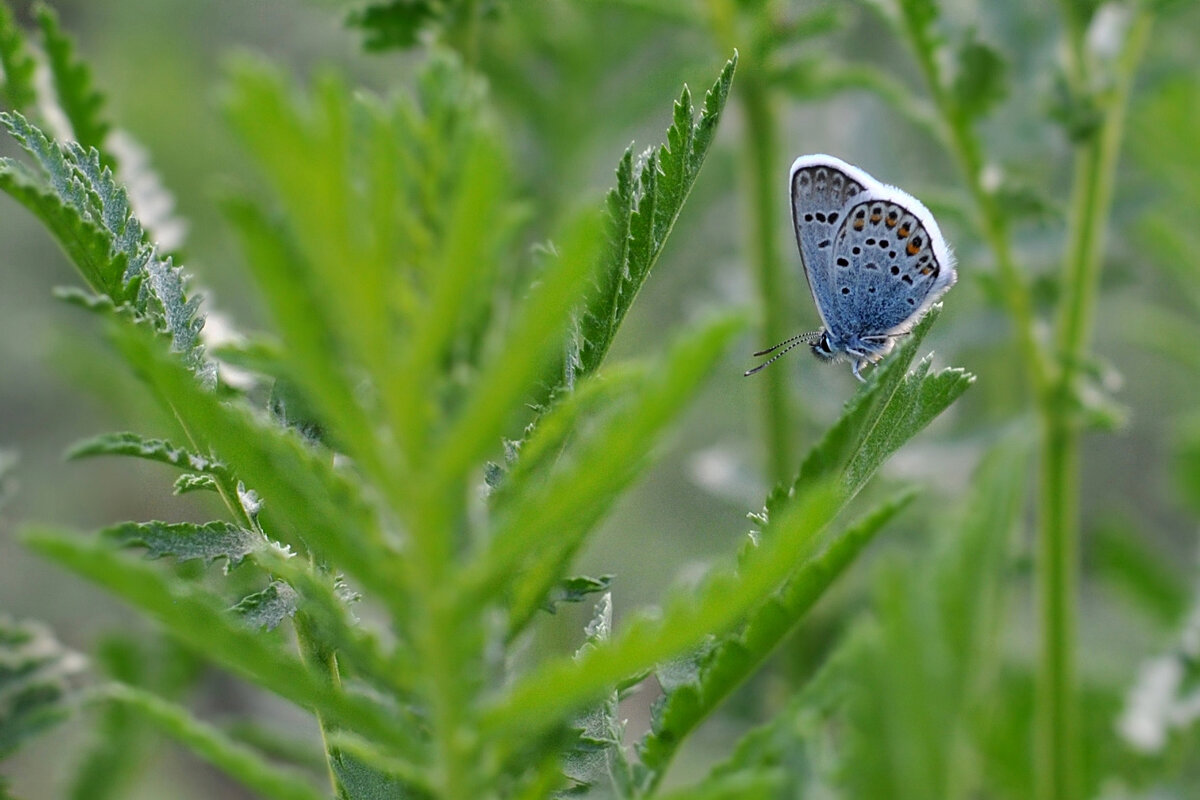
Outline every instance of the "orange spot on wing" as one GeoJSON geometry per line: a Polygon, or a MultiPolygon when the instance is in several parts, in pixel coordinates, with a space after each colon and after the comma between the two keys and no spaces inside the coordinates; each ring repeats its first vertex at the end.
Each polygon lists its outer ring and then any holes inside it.
{"type": "Polygon", "coordinates": [[[865,224],[862,219],[856,219],[853,224],[854,229],[859,231],[863,230],[865,224]]]}
{"type": "Polygon", "coordinates": [[[928,266],[924,267],[920,271],[922,275],[928,275],[932,272],[932,268],[928,266]]]}
{"type": "Polygon", "coordinates": [[[878,223],[882,218],[881,214],[873,213],[870,218],[871,223],[878,223]]]}
{"type": "Polygon", "coordinates": [[[897,220],[892,218],[888,218],[885,222],[888,228],[892,228],[896,226],[897,220]]]}
{"type": "Polygon", "coordinates": [[[899,238],[906,238],[910,235],[910,230],[907,225],[903,225],[898,229],[897,234],[899,238]]]}
{"type": "Polygon", "coordinates": [[[915,256],[921,249],[913,243],[915,242],[910,241],[906,247],[907,254],[911,256],[915,256]]]}

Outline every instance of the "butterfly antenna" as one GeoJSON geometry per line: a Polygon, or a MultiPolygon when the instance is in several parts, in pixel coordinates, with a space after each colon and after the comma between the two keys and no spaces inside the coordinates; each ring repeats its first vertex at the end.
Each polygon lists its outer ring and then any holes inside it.
{"type": "Polygon", "coordinates": [[[821,335],[821,331],[816,331],[795,336],[771,347],[754,353],[753,357],[761,357],[772,353],[778,350],[779,352],[763,363],[745,372],[743,377],[747,377],[762,370],[776,361],[787,353],[797,345],[810,343],[821,335]]]}

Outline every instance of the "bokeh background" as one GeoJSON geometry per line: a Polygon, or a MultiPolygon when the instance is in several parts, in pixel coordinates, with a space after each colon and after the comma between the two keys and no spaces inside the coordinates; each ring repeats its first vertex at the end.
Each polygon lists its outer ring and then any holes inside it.
{"type": "MultiPolygon", "coordinates": [[[[1200,84],[1200,4],[1175,2],[1163,12],[1135,87],[1104,255],[1095,340],[1097,382],[1112,403],[1111,426],[1086,438],[1082,480],[1085,579],[1082,588],[1081,669],[1115,740],[1122,704],[1146,660],[1176,647],[1196,580],[1200,409],[1200,254],[1190,222],[1200,210],[1200,84]]],[[[722,756],[735,738],[809,677],[855,619],[873,611],[872,585],[883,563],[918,572],[954,529],[980,456],[999,439],[1026,437],[1034,426],[991,258],[965,214],[965,194],[949,153],[872,91],[823,87],[813,76],[864,62],[881,68],[918,97],[923,93],[911,57],[877,16],[860,4],[779,3],[784,19],[818,19],[820,31],[775,50],[772,65],[787,75],[771,96],[779,124],[774,225],[788,277],[786,302],[798,332],[818,326],[791,236],[785,177],[796,155],[834,153],[927,202],[959,256],[959,279],[929,340],[938,364],[966,367],[978,382],[944,417],[891,460],[880,481],[917,483],[928,488],[777,655],[771,668],[741,691],[682,754],[680,775],[722,756]]],[[[64,463],[69,444],[102,431],[135,429],[147,407],[124,369],[108,353],[95,317],[52,298],[52,287],[80,282],[45,232],[16,203],[0,196],[0,448],[18,455],[15,492],[0,512],[0,613],[46,621],[66,644],[87,653],[110,631],[152,629],[104,594],[26,553],[14,533],[20,522],[39,520],[92,530],[125,519],[204,520],[214,510],[171,495],[164,472],[132,460],[64,463]]],[[[346,4],[273,0],[57,0],[54,4],[106,95],[111,119],[143,149],[187,230],[179,251],[213,312],[237,329],[260,329],[262,311],[212,198],[247,166],[219,111],[225,63],[242,52],[261,54],[305,80],[321,69],[341,69],[366,90],[384,94],[409,87],[422,52],[363,54],[360,34],[342,27],[346,4]]],[[[500,5],[481,58],[531,212],[529,243],[548,234],[559,208],[599,203],[629,142],[639,151],[660,142],[682,84],[701,94],[737,45],[743,72],[765,69],[742,36],[760,22],[720,31],[673,12],[693,3],[549,1],[500,5]]],[[[685,581],[738,547],[768,488],[761,382],[741,377],[752,351],[766,344],[754,326],[700,395],[667,447],[580,560],[580,572],[615,574],[616,614],[657,602],[671,581],[685,581]]],[[[1054,305],[1072,161],[1066,133],[1052,122],[1060,31],[1055,10],[1040,3],[942,2],[946,30],[974,30],[1007,58],[1006,96],[980,124],[991,167],[1022,188],[1028,208],[1016,235],[1017,262],[1033,279],[1042,319],[1054,305]]],[[[716,144],[664,254],[622,332],[612,358],[657,352],[672,329],[714,307],[758,308],[748,252],[746,119],[738,75],[716,144]]],[[[801,353],[771,368],[787,372],[798,453],[813,443],[856,389],[847,367],[821,364],[801,353]]],[[[19,796],[56,797],[89,737],[86,716],[44,737],[2,767],[19,796]]],[[[149,761],[132,797],[239,797],[241,791],[183,752],[164,744],[149,761]]],[[[1004,570],[1003,660],[1028,665],[1036,644],[1027,535],[1014,542],[1004,570]]],[[[290,714],[271,699],[215,672],[200,679],[191,702],[205,714],[290,714]]],[[[630,727],[643,726],[648,698],[629,704],[630,727]]],[[[564,615],[561,638],[568,643],[584,618],[564,615]]],[[[10,2],[26,21],[26,3],[10,2]]]]}

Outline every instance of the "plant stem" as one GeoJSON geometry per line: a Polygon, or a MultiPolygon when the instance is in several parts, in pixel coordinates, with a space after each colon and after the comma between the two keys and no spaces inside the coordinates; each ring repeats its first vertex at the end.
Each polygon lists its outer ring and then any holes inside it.
{"type": "MultiPolygon", "coordinates": [[[[759,72],[761,64],[749,63],[739,77],[740,95],[746,119],[745,148],[749,226],[749,255],[755,269],[763,316],[764,342],[768,345],[781,341],[790,334],[784,278],[776,233],[777,210],[782,195],[776,160],[778,135],[776,116],[770,102],[769,92],[759,72]]],[[[776,369],[762,373],[769,476],[773,484],[790,479],[796,468],[795,443],[787,390],[788,371],[776,369]]]]}
{"type": "MultiPolygon", "coordinates": [[[[1075,184],[1072,196],[1071,225],[1061,284],[1063,295],[1055,338],[1059,363],[1054,382],[1040,404],[1042,437],[1041,445],[1037,577],[1041,646],[1037,683],[1036,753],[1037,796],[1043,800],[1074,800],[1082,796],[1082,750],[1079,735],[1079,706],[1076,669],[1077,593],[1079,578],[1079,460],[1081,431],[1077,421],[1076,378],[1091,338],[1102,261],[1101,249],[1110,208],[1128,98],[1132,81],[1149,36],[1151,16],[1140,13],[1131,23],[1119,63],[1114,66],[1116,84],[1105,100],[1101,128],[1078,149],[1075,162],[1075,184]]],[[[1088,86],[1080,25],[1070,24],[1072,81],[1077,88],[1088,86]]]]}
{"type": "Polygon", "coordinates": [[[937,59],[939,46],[927,36],[926,30],[910,16],[901,14],[898,23],[906,37],[917,61],[942,123],[942,136],[952,153],[972,198],[976,216],[976,225],[993,253],[1003,289],[1003,299],[1013,323],[1022,357],[1028,369],[1031,389],[1036,397],[1043,394],[1048,381],[1048,368],[1045,355],[1037,340],[1033,305],[1026,279],[1013,259],[1007,215],[983,182],[984,160],[981,143],[970,118],[962,113],[946,88],[937,59]]]}
{"type": "MultiPolygon", "coordinates": [[[[334,652],[321,643],[307,615],[303,613],[297,613],[292,620],[297,639],[297,646],[304,661],[311,669],[333,684],[340,684],[340,677],[334,652]]],[[[329,745],[328,734],[333,730],[319,711],[313,710],[317,717],[330,784],[336,796],[340,791],[340,784],[334,764],[336,754],[329,745]]]]}

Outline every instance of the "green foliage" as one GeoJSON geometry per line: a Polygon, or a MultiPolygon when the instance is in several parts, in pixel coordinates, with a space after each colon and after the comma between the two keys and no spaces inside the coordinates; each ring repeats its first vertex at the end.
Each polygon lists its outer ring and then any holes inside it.
{"type": "Polygon", "coordinates": [[[248,555],[266,544],[262,536],[229,523],[211,522],[206,524],[149,522],[145,523],[125,523],[105,529],[100,534],[123,546],[144,546],[150,559],[171,556],[180,561],[200,559],[209,564],[220,558],[226,559],[227,570],[238,564],[248,555]]]}
{"type": "MultiPolygon", "coordinates": [[[[915,359],[940,311],[930,313],[860,391],[787,484],[767,498],[755,533],[694,585],[666,591],[660,613],[643,607],[614,623],[612,577],[574,577],[574,561],[641,473],[745,324],[741,312],[706,313],[670,335],[664,351],[612,365],[607,358],[638,294],[662,256],[710,151],[732,86],[736,56],[725,64],[697,114],[685,87],[662,145],[622,157],[603,209],[562,208],[530,222],[522,181],[486,81],[473,70],[478,20],[491,4],[375,3],[351,17],[379,49],[443,37],[455,50],[428,53],[409,91],[379,99],[327,71],[300,91],[276,69],[248,59],[235,63],[223,107],[256,170],[220,199],[273,330],[230,352],[262,388],[243,392],[223,384],[198,337],[204,320],[179,268],[158,254],[99,150],[107,131],[99,95],[49,9],[39,11],[51,74],[79,142],[57,142],[17,112],[0,119],[34,162],[0,161],[0,186],[46,224],[91,290],[65,293],[103,318],[110,340],[172,427],[161,439],[115,432],[75,445],[68,457],[132,456],[176,467],[175,492],[212,491],[224,503],[224,518],[206,522],[122,522],[89,537],[43,525],[24,530],[30,549],[102,587],[146,615],[184,648],[312,714],[320,726],[325,762],[318,779],[303,751],[285,758],[303,769],[283,768],[268,757],[281,737],[263,729],[241,737],[194,717],[179,698],[185,685],[130,668],[130,649],[113,651],[98,724],[131,752],[97,791],[117,797],[140,749],[135,727],[163,732],[252,790],[268,797],[544,797],[560,792],[639,797],[655,794],[677,750],[720,703],[751,678],[916,492],[891,490],[848,524],[839,520],[886,460],[961,396],[974,376],[915,359]],[[628,690],[653,672],[666,690],[636,765],[627,760],[620,703],[628,690]],[[599,606],[578,648],[535,648],[547,611],[599,594],[599,606]],[[156,564],[162,558],[224,564],[220,571],[156,564]]],[[[682,797],[769,797],[789,783],[781,764],[743,758],[682,797]]],[[[964,58],[963,86],[987,87],[996,66],[980,45],[964,58]]],[[[78,775],[77,797],[109,751],[98,745],[78,775]]],[[[832,20],[820,15],[789,28],[796,36],[829,29],[832,20]]],[[[946,577],[964,608],[982,602],[946,577]]],[[[992,565],[981,544],[964,570],[992,565]]],[[[974,114],[1000,95],[990,87],[974,114]]]]}
{"type": "Polygon", "coordinates": [[[1028,442],[1015,436],[992,451],[976,473],[967,513],[950,540],[942,542],[933,564],[888,563],[879,571],[875,615],[852,641],[845,671],[837,678],[846,682],[848,740],[841,761],[844,784],[858,796],[910,798],[964,796],[983,788],[961,781],[980,781],[966,769],[979,745],[972,740],[975,713],[989,714],[993,689],[979,665],[989,663],[1003,612],[1000,583],[1024,503],[1028,442]]]}
{"type": "Polygon", "coordinates": [[[107,455],[131,456],[183,468],[195,473],[205,473],[209,475],[227,476],[227,469],[218,461],[174,446],[169,442],[158,439],[146,439],[132,432],[122,432],[105,434],[80,442],[70,448],[66,454],[68,460],[107,455]]]}
{"type": "Polygon", "coordinates": [[[19,622],[8,617],[0,617],[0,759],[7,757],[25,741],[58,723],[68,715],[71,701],[69,679],[83,667],[82,657],[62,646],[44,626],[31,622],[19,622]]]}
{"type": "Polygon", "coordinates": [[[264,797],[282,800],[315,800],[328,796],[316,788],[310,780],[273,766],[260,756],[232,739],[216,728],[198,721],[185,709],[167,702],[148,693],[123,685],[114,685],[107,688],[104,695],[109,702],[122,704],[131,708],[165,734],[188,746],[190,750],[264,797]]]}
{"type": "Polygon", "coordinates": [[[907,371],[923,339],[940,314],[940,308],[935,306],[915,328],[897,355],[882,364],[871,381],[850,403],[846,412],[804,460],[796,480],[790,488],[777,487],[768,499],[762,518],[769,519],[785,498],[813,481],[831,480],[838,475],[842,496],[847,500],[855,496],[875,472],[906,440],[925,427],[966,390],[974,380],[974,376],[960,368],[949,368],[930,374],[932,359],[925,357],[911,373],[907,371]]]}
{"type": "Polygon", "coordinates": [[[34,83],[35,62],[29,51],[24,34],[14,20],[12,12],[6,4],[0,4],[0,80],[0,103],[9,109],[19,111],[31,105],[36,99],[34,83]]]}
{"type": "Polygon", "coordinates": [[[963,114],[969,117],[983,116],[1003,100],[1007,92],[1007,85],[1004,60],[997,50],[972,37],[963,41],[957,52],[958,70],[951,87],[955,102],[963,114]]]}
{"type": "Polygon", "coordinates": [[[0,188],[28,209],[45,224],[95,293],[100,294],[101,306],[146,322],[171,339],[171,346],[206,385],[215,382],[215,365],[207,361],[199,337],[204,318],[198,314],[199,297],[189,297],[184,274],[169,258],[162,259],[131,210],[128,195],[94,149],[87,151],[76,142],[56,143],[18,113],[0,113],[0,122],[37,163],[39,173],[12,159],[0,159],[0,188]]]}
{"type": "MultiPolygon", "coordinates": [[[[60,28],[57,13],[49,6],[40,2],[35,7],[35,17],[41,32],[58,105],[71,125],[74,140],[86,151],[93,149],[101,150],[111,126],[103,116],[104,96],[94,87],[90,67],[76,56],[74,41],[60,28]]],[[[105,153],[100,156],[106,166],[112,166],[111,157],[105,153]]]]}
{"type": "Polygon", "coordinates": [[[617,172],[617,187],[609,193],[606,204],[608,249],[593,290],[589,292],[580,317],[573,350],[560,383],[565,387],[595,371],[605,356],[620,325],[656,262],[705,160],[729,92],[737,60],[736,55],[727,64],[706,97],[700,119],[694,122],[690,92],[686,88],[674,108],[674,122],[661,149],[647,153],[635,171],[632,148],[626,151],[617,172]]]}
{"type": "Polygon", "coordinates": [[[348,26],[360,28],[365,32],[363,47],[369,51],[411,48],[418,43],[421,32],[435,25],[441,18],[441,4],[431,0],[390,0],[390,2],[374,3],[350,13],[345,21],[348,26]]]}

